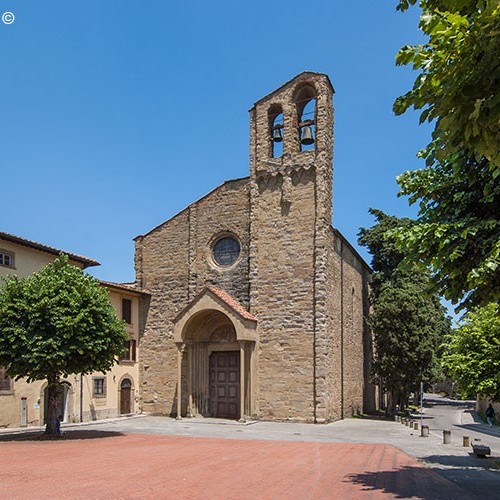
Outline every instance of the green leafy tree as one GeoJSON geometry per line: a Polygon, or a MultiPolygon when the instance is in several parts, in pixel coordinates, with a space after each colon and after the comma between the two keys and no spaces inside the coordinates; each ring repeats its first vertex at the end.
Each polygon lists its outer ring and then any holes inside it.
{"type": "Polygon", "coordinates": [[[459,384],[460,388],[464,395],[477,394],[488,397],[496,401],[500,401],[500,306],[496,303],[491,303],[483,307],[474,309],[467,314],[463,324],[447,337],[447,341],[444,346],[444,352],[442,360],[444,367],[459,384]]]}
{"type": "Polygon", "coordinates": [[[413,222],[409,219],[400,219],[385,214],[379,210],[370,209],[377,222],[372,228],[359,230],[359,243],[367,247],[372,256],[372,265],[374,273],[371,297],[372,307],[368,320],[368,325],[373,335],[375,352],[372,370],[374,376],[389,395],[388,408],[389,413],[397,404],[402,409],[407,403],[410,392],[418,390],[420,382],[430,382],[435,379],[439,365],[438,357],[439,347],[449,330],[449,320],[437,296],[429,293],[429,275],[416,266],[411,269],[400,266],[405,257],[397,245],[394,233],[397,227],[410,227],[413,222]]]}
{"type": "Polygon", "coordinates": [[[117,317],[109,301],[107,292],[95,279],[68,263],[67,256],[62,255],[53,262],[28,278],[7,277],[0,288],[0,365],[6,367],[6,374],[17,379],[26,378],[28,382],[47,379],[48,383],[48,411],[45,434],[56,435],[57,411],[57,398],[61,390],[60,379],[72,374],[109,370],[122,350],[126,336],[123,324],[117,317]]]}
{"type": "MultiPolygon", "coordinates": [[[[410,108],[421,110],[420,122],[429,121],[434,123],[432,142],[418,155],[426,160],[426,168],[404,173],[398,179],[401,189],[400,195],[408,195],[410,203],[419,203],[419,216],[415,225],[400,232],[399,241],[405,253],[431,269],[436,291],[462,307],[498,302],[500,297],[500,6],[498,0],[419,0],[421,9],[420,28],[427,37],[427,43],[403,47],[397,55],[397,63],[411,66],[419,72],[412,89],[395,101],[394,110],[398,115],[410,108]]],[[[405,10],[418,0],[404,0],[399,3],[399,10],[405,10]]]]}

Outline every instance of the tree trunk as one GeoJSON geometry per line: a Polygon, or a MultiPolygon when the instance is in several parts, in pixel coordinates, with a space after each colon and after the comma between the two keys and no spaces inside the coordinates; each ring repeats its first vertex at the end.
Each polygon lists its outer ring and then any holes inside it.
{"type": "Polygon", "coordinates": [[[62,419],[60,414],[60,410],[58,404],[59,396],[62,390],[62,388],[58,376],[50,376],[48,379],[48,388],[47,395],[48,399],[47,408],[47,415],[46,426],[44,436],[57,437],[61,436],[60,429],[60,423],[62,419]]]}

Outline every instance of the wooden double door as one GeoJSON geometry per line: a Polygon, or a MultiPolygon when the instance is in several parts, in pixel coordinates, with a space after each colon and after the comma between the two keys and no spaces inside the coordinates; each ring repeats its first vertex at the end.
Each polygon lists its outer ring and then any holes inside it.
{"type": "Polygon", "coordinates": [[[210,374],[210,412],[212,417],[235,419],[240,418],[240,353],[237,351],[216,351],[211,354],[209,366],[210,374]]]}

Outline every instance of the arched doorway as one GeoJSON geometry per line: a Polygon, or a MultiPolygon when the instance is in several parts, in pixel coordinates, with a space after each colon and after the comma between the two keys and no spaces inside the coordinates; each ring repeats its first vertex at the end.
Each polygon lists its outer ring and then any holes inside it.
{"type": "Polygon", "coordinates": [[[190,323],[185,335],[186,358],[184,362],[187,366],[188,376],[188,414],[209,417],[239,419],[240,415],[240,394],[241,390],[240,369],[240,353],[235,329],[229,318],[222,312],[215,310],[206,310],[197,314],[190,323]]]}
{"type": "Polygon", "coordinates": [[[120,414],[128,414],[132,413],[131,407],[132,407],[131,403],[132,397],[132,382],[128,377],[122,380],[120,387],[120,414]]]}
{"type": "Polygon", "coordinates": [[[238,301],[225,292],[212,286],[207,286],[178,316],[174,321],[174,337],[178,350],[177,415],[198,416],[237,419],[243,419],[254,413],[253,397],[255,364],[254,353],[257,337],[256,331],[257,321],[238,301]]]}

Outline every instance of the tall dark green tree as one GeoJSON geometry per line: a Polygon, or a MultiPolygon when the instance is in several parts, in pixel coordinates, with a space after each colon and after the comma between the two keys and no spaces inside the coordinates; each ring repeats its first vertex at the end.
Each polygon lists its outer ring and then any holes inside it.
{"type": "Polygon", "coordinates": [[[26,378],[28,382],[47,379],[48,383],[48,411],[45,434],[56,435],[57,421],[57,399],[61,389],[60,378],[79,373],[86,374],[96,371],[106,371],[112,367],[117,356],[121,354],[126,336],[123,322],[118,320],[108,298],[107,292],[95,279],[68,263],[67,256],[62,255],[53,262],[28,278],[7,277],[0,286],[0,366],[6,367],[6,374],[17,379],[26,378]]]}
{"type": "Polygon", "coordinates": [[[374,272],[371,297],[372,309],[368,319],[368,325],[373,335],[375,351],[373,366],[373,375],[389,395],[388,408],[389,413],[397,405],[401,408],[407,405],[409,393],[417,391],[421,382],[430,382],[435,378],[439,366],[438,355],[439,347],[445,335],[449,332],[450,324],[444,309],[436,295],[429,293],[429,276],[420,266],[402,267],[401,264],[405,257],[396,243],[395,232],[398,227],[411,227],[412,221],[389,216],[378,210],[370,209],[377,222],[372,228],[359,230],[359,243],[367,247],[372,256],[372,265],[374,272]]]}
{"type": "Polygon", "coordinates": [[[411,203],[418,203],[420,209],[416,224],[401,232],[399,241],[406,254],[421,262],[431,270],[433,283],[437,292],[464,308],[500,301],[500,3],[496,0],[401,0],[398,8],[403,11],[417,2],[422,10],[419,27],[428,39],[425,44],[403,47],[397,55],[397,64],[411,65],[418,73],[412,89],[395,101],[394,110],[398,115],[410,108],[421,110],[420,120],[434,123],[432,140],[426,149],[418,154],[427,161],[425,168],[404,173],[398,179],[401,189],[400,194],[408,196],[411,203]]]}

